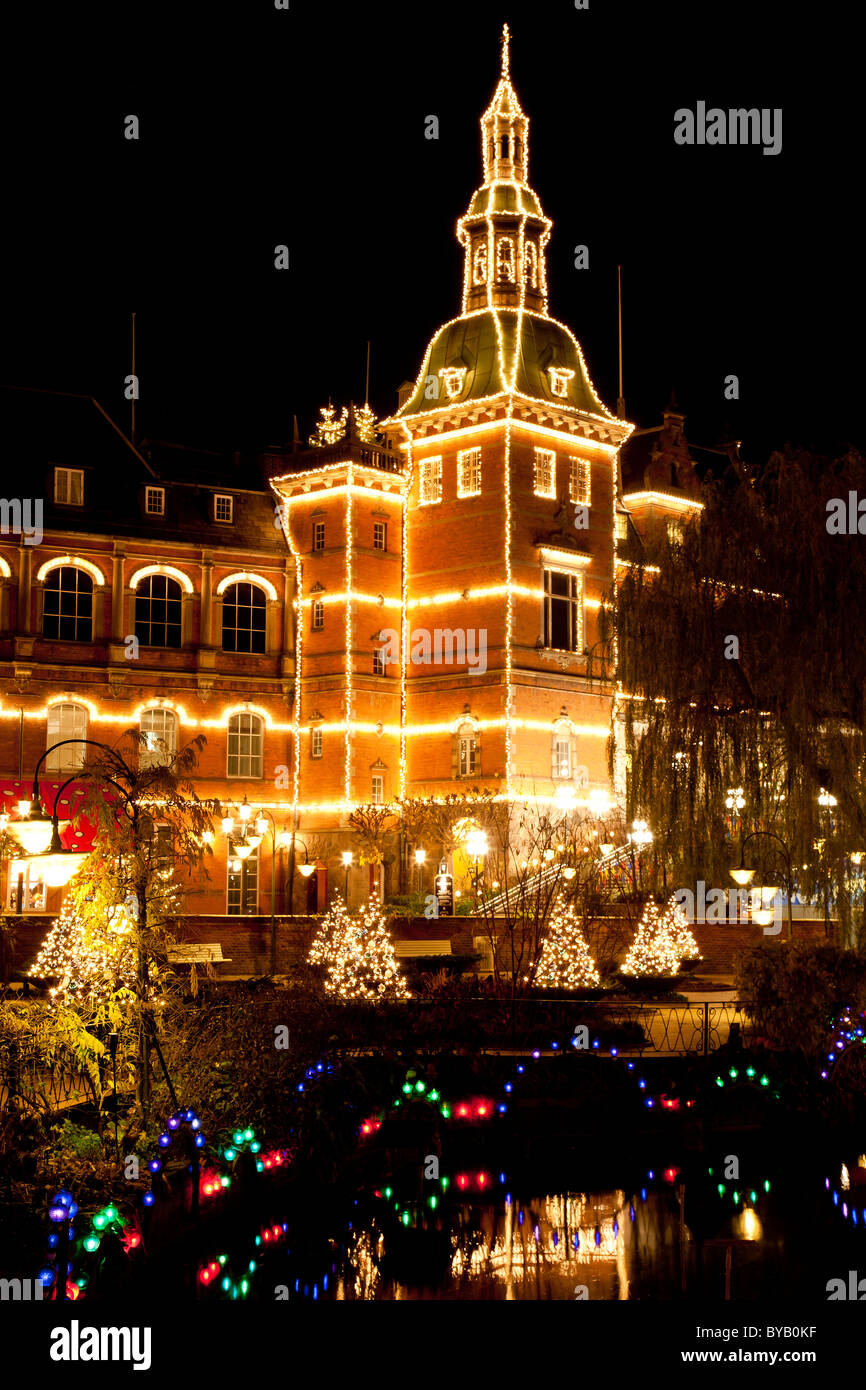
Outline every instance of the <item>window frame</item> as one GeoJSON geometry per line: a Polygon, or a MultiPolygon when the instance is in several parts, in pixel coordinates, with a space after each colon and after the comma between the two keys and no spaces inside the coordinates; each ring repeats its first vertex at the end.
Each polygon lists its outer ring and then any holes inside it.
{"type": "Polygon", "coordinates": [[[544,564],[543,569],[543,644],[545,650],[562,651],[579,656],[583,651],[585,628],[585,616],[584,609],[585,587],[582,571],[569,567],[544,564]],[[565,603],[567,607],[570,646],[561,646],[554,643],[554,603],[565,603]],[[575,586],[576,592],[563,595],[552,593],[552,579],[553,575],[562,576],[575,586]]]}
{"type": "Polygon", "coordinates": [[[74,739],[80,743],[80,751],[76,753],[74,744],[67,743],[53,754],[46,757],[45,764],[46,772],[59,773],[79,771],[86,758],[86,748],[84,742],[89,736],[89,710],[87,706],[72,700],[63,700],[56,702],[48,707],[46,719],[46,750],[54,744],[62,742],[67,739],[74,739]],[[64,721],[68,711],[76,711],[81,717],[79,723],[83,723],[83,731],[75,727],[76,721],[73,716],[73,726],[71,730],[64,728],[64,721]],[[52,735],[51,724],[56,721],[59,726],[52,735]]]}
{"type": "Polygon", "coordinates": [[[311,631],[322,631],[324,628],[324,603],[322,599],[314,599],[311,603],[311,631]]]}
{"type": "Polygon", "coordinates": [[[373,773],[371,781],[371,804],[380,806],[385,804],[385,780],[384,773],[373,773]]]}
{"type": "Polygon", "coordinates": [[[323,757],[323,732],[320,727],[311,729],[310,758],[318,760],[323,757]]]}
{"type": "Polygon", "coordinates": [[[325,550],[325,522],[316,520],[313,524],[313,553],[320,553],[325,550]]]}
{"type": "Polygon", "coordinates": [[[591,466],[590,461],[580,456],[570,456],[569,463],[569,498],[574,505],[591,506],[591,466]]]}
{"type": "Polygon", "coordinates": [[[419,505],[435,505],[441,503],[443,498],[442,455],[425,458],[419,461],[419,505]]]}
{"type": "Polygon", "coordinates": [[[92,575],[79,564],[56,565],[43,579],[42,608],[42,636],[45,641],[93,642],[94,638],[94,591],[95,587],[92,575]],[[76,574],[75,590],[67,590],[74,598],[74,610],[72,615],[63,613],[63,575],[70,571],[76,574]],[[58,613],[49,613],[46,608],[46,597],[55,594],[58,598],[58,613]],[[62,623],[71,616],[75,629],[75,636],[63,636],[62,623]],[[79,601],[84,595],[89,599],[89,613],[83,616],[79,612],[79,601]],[[58,629],[56,635],[46,632],[46,618],[56,620],[58,629]],[[88,629],[85,635],[78,635],[78,625],[85,622],[88,629]],[[78,576],[84,576],[89,586],[89,592],[78,576]],[[56,586],[52,581],[58,576],[56,586]]]}
{"type": "Polygon", "coordinates": [[[167,706],[149,706],[141,711],[139,722],[139,733],[152,736],[156,732],[144,728],[145,721],[150,720],[157,715],[162,716],[162,734],[157,736],[165,745],[165,749],[161,751],[139,741],[139,771],[157,767],[170,765],[177,753],[179,730],[179,721],[176,712],[167,706]],[[168,739],[163,736],[169,726],[172,730],[172,738],[168,739]]]}
{"type": "Polygon", "coordinates": [[[387,552],[387,537],[388,525],[387,521],[381,520],[374,520],[373,527],[373,549],[382,552],[387,552]]]}
{"type": "Polygon", "coordinates": [[[535,447],[534,452],[534,492],[536,496],[556,500],[556,453],[552,450],[535,447]],[[545,488],[543,484],[542,468],[549,468],[549,480],[545,488]]]}
{"type": "Polygon", "coordinates": [[[140,645],[165,650],[180,650],[183,646],[183,600],[184,588],[172,575],[157,573],[146,574],[140,579],[134,593],[133,622],[135,636],[139,638],[140,645]],[[162,603],[166,605],[166,617],[162,620],[154,621],[152,617],[153,603],[162,603]],[[165,629],[165,640],[161,642],[151,641],[154,627],[165,629]],[[155,598],[152,591],[157,580],[166,586],[164,596],[155,598]],[[178,620],[168,622],[169,604],[177,604],[178,620]],[[147,619],[139,616],[139,606],[145,603],[150,605],[147,619]],[[169,629],[178,629],[178,642],[168,641],[169,629]],[[147,627],[147,639],[138,631],[147,627]],[[172,584],[177,591],[176,598],[169,588],[172,584]]]}
{"type": "Polygon", "coordinates": [[[145,514],[152,516],[165,516],[165,488],[157,486],[145,485],[145,514]],[[155,508],[150,505],[151,497],[156,497],[160,505],[155,508]]]}
{"type": "Polygon", "coordinates": [[[260,846],[256,846],[246,860],[240,860],[240,871],[233,875],[231,868],[234,840],[229,836],[226,865],[226,916],[255,916],[259,914],[260,862],[260,846]],[[250,875],[250,865],[254,866],[254,874],[250,875]],[[237,883],[233,884],[231,879],[236,879],[237,883]],[[232,905],[236,899],[237,906],[232,905]]]}
{"type": "Polygon", "coordinates": [[[232,494],[227,494],[214,492],[214,501],[213,518],[215,523],[222,525],[231,525],[234,521],[234,515],[233,511],[234,497],[232,494]],[[219,503],[228,503],[228,517],[222,517],[219,514],[219,503]]]}
{"type": "Polygon", "coordinates": [[[477,732],[472,724],[463,724],[457,731],[457,779],[462,779],[480,775],[480,740],[477,732]]]}
{"type": "Polygon", "coordinates": [[[457,452],[457,497],[462,498],[480,496],[482,491],[482,452],[480,446],[457,452]]]}
{"type": "Polygon", "coordinates": [[[68,506],[84,506],[84,470],[70,467],[55,465],[53,481],[53,498],[55,505],[68,506]],[[71,484],[73,477],[80,479],[80,499],[76,502],[70,495],[72,491],[71,484]],[[61,475],[65,478],[67,497],[58,496],[58,485],[61,475]]]}
{"type": "Polygon", "coordinates": [[[223,652],[234,655],[266,655],[268,644],[268,607],[269,595],[262,585],[250,579],[234,580],[225,588],[222,594],[221,648],[223,652]],[[228,597],[245,586],[250,590],[250,603],[241,604],[236,596],[234,602],[228,597]],[[250,623],[249,627],[239,626],[238,617],[241,612],[248,612],[250,623]],[[263,626],[253,626],[253,613],[263,613],[263,626]],[[250,644],[247,648],[238,644],[239,634],[247,634],[250,644]],[[234,633],[235,646],[226,646],[226,631],[234,633]],[[235,622],[233,628],[227,623],[227,609],[229,617],[234,612],[235,622]],[[252,640],[254,635],[261,637],[261,647],[254,646],[252,640]],[[253,593],[260,595],[262,600],[259,604],[252,601],[253,593]]]}
{"type": "Polygon", "coordinates": [[[226,755],[226,779],[264,780],[264,756],[265,722],[261,715],[249,710],[234,712],[229,718],[227,726],[226,755]],[[249,721],[248,726],[244,727],[243,721],[249,721]],[[234,759],[235,771],[231,766],[234,759]]]}

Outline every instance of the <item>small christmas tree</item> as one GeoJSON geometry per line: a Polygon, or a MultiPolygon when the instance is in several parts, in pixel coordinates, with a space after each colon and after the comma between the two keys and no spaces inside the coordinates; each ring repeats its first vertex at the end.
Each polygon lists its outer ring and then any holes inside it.
{"type": "Polygon", "coordinates": [[[59,982],[49,990],[53,1000],[65,998],[68,1002],[98,1004],[120,991],[132,989],[136,975],[136,960],[134,926],[130,908],[123,904],[104,912],[94,898],[93,886],[85,877],[73,886],[43,943],[37,959],[27,973],[35,979],[54,977],[59,982]]]}
{"type": "Polygon", "coordinates": [[[537,987],[574,989],[599,987],[600,982],[599,973],[584,938],[572,904],[567,905],[561,893],[554,902],[534,982],[537,987]]]}
{"type": "Polygon", "coordinates": [[[329,950],[333,941],[344,937],[351,923],[344,900],[339,894],[335,894],[330,907],[320,923],[307,958],[307,963],[313,965],[326,963],[329,957],[329,950]]]}
{"type": "Polygon", "coordinates": [[[673,932],[676,945],[681,961],[702,959],[698,944],[690,928],[683,908],[673,895],[665,906],[661,921],[673,932]]]}
{"type": "Polygon", "coordinates": [[[663,921],[655,901],[651,899],[647,904],[633,943],[621,968],[622,973],[639,977],[659,977],[676,975],[682,957],[677,945],[676,933],[670,923],[663,921]]]}
{"type": "Polygon", "coordinates": [[[358,917],[349,917],[342,899],[336,897],[319,930],[308,957],[310,963],[324,963],[327,967],[325,990],[345,1001],[365,1000],[369,1002],[404,1000],[410,997],[405,981],[399,971],[386,921],[377,904],[370,902],[358,917]]]}

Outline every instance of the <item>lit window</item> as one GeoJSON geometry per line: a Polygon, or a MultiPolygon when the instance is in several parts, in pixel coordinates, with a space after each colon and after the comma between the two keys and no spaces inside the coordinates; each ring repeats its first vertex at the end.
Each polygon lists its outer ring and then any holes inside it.
{"type": "Polygon", "coordinates": [[[486,239],[478,242],[475,248],[473,260],[473,280],[475,285],[484,285],[487,280],[487,244],[486,239]]]}
{"type": "Polygon", "coordinates": [[[497,280],[501,282],[515,282],[515,266],[514,243],[511,237],[502,236],[498,238],[496,245],[496,258],[497,280]]]}
{"type": "Polygon", "coordinates": [[[313,630],[321,630],[324,626],[324,604],[322,600],[318,599],[313,601],[311,611],[311,625],[313,630]]]}
{"type": "Polygon", "coordinates": [[[384,775],[374,774],[372,777],[372,793],[371,800],[373,805],[380,805],[384,804],[385,797],[384,784],[384,775]]]}
{"type": "Polygon", "coordinates": [[[313,547],[314,551],[323,551],[325,547],[325,523],[321,521],[317,521],[314,525],[314,542],[313,547]]]}
{"type": "Polygon", "coordinates": [[[93,582],[91,576],[84,570],[71,566],[60,566],[49,573],[45,578],[43,592],[43,635],[46,639],[69,641],[91,641],[93,633],[93,582]]]}
{"type": "Polygon", "coordinates": [[[442,368],[438,374],[443,378],[446,394],[449,399],[456,399],[462,393],[466,371],[465,367],[442,368]]]}
{"type": "Polygon", "coordinates": [[[140,739],[139,768],[144,769],[171,764],[177,749],[177,717],[171,710],[160,708],[153,708],[143,711],[140,720],[140,739]]]}
{"type": "Polygon", "coordinates": [[[479,447],[457,453],[457,491],[459,497],[467,497],[481,494],[481,451],[479,447]]]}
{"type": "Polygon", "coordinates": [[[83,470],[60,467],[54,467],[54,501],[58,504],[79,506],[83,504],[83,483],[84,475],[83,470]]]}
{"type": "Polygon", "coordinates": [[[227,891],[227,915],[255,915],[258,911],[259,850],[257,846],[245,860],[233,855],[233,841],[229,838],[228,845],[227,891]]]}
{"type": "Polygon", "coordinates": [[[591,501],[591,468],[588,460],[572,457],[570,461],[570,501],[576,504],[589,506],[591,501]]]}
{"type": "Polygon", "coordinates": [[[424,504],[439,503],[442,499],[442,461],[441,457],[423,459],[420,464],[420,490],[419,503],[424,504]]]}
{"type": "Polygon", "coordinates": [[[266,653],[267,595],[258,585],[245,581],[229,584],[222,596],[222,648],[227,652],[262,654],[266,653]]]}
{"type": "Polygon", "coordinates": [[[666,524],[667,534],[668,539],[672,546],[680,546],[683,538],[682,523],[679,521],[668,520],[666,524]]]}
{"type": "Polygon", "coordinates": [[[152,487],[148,486],[145,491],[145,510],[148,515],[163,515],[165,511],[165,489],[158,487],[152,487]]]}
{"type": "Polygon", "coordinates": [[[574,371],[570,369],[551,367],[547,370],[550,378],[550,386],[552,395],[559,398],[566,398],[568,391],[568,383],[574,375],[574,371]]]}
{"type": "Polygon", "coordinates": [[[583,588],[581,575],[563,570],[544,569],[544,644],[546,648],[578,652],[583,650],[583,588]]]}
{"type": "Polygon", "coordinates": [[[537,289],[538,273],[537,249],[533,242],[527,241],[524,245],[524,279],[527,286],[532,289],[537,289]]]}
{"type": "Polygon", "coordinates": [[[386,673],[386,665],[384,651],[382,648],[376,648],[373,653],[373,674],[377,676],[384,676],[386,673]]]}
{"type": "Polygon", "coordinates": [[[457,777],[474,777],[478,770],[478,740],[474,734],[461,734],[459,740],[459,748],[457,748],[457,777]]]}
{"type": "Polygon", "coordinates": [[[154,574],[145,576],[139,583],[135,598],[135,634],[141,644],[147,646],[177,648],[181,646],[182,628],[182,593],[180,584],[169,576],[154,574]]]}
{"type": "Polygon", "coordinates": [[[233,498],[231,495],[215,494],[214,501],[214,517],[215,521],[223,523],[231,523],[233,520],[233,498]]]}
{"type": "Polygon", "coordinates": [[[387,523],[383,522],[375,522],[373,529],[373,543],[374,549],[384,551],[387,549],[387,523]]]}
{"type": "Polygon", "coordinates": [[[571,755],[570,740],[568,736],[556,733],[553,740],[553,778],[569,778],[571,774],[571,755]]]}
{"type": "Polygon", "coordinates": [[[311,757],[317,759],[323,757],[323,735],[321,729],[315,728],[311,731],[311,757]]]}
{"type": "Polygon", "coordinates": [[[626,513],[617,511],[616,516],[616,539],[623,540],[627,539],[629,534],[628,517],[626,513]]]}
{"type": "Polygon", "coordinates": [[[46,758],[46,768],[48,772],[74,771],[83,766],[87,752],[85,743],[63,742],[68,740],[86,739],[88,732],[88,709],[84,706],[69,702],[55,704],[49,707],[47,715],[47,749],[62,742],[62,747],[55,748],[46,758]]]}
{"type": "Polygon", "coordinates": [[[230,717],[228,725],[228,742],[227,775],[231,777],[242,777],[260,780],[263,776],[263,757],[264,723],[261,717],[252,713],[238,713],[230,717]]]}
{"type": "Polygon", "coordinates": [[[25,859],[11,861],[9,867],[7,909],[14,913],[44,913],[46,909],[46,887],[38,863],[25,859]]]}
{"type": "Polygon", "coordinates": [[[555,484],[555,453],[549,450],[536,448],[534,452],[534,488],[536,495],[553,499],[556,495],[555,484]]]}

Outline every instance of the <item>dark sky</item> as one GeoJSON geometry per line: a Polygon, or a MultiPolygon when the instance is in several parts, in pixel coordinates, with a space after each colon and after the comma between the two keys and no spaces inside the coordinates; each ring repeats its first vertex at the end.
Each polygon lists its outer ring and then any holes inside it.
{"type": "Polygon", "coordinates": [[[7,55],[3,97],[5,185],[3,381],[92,393],[125,426],[123,379],[129,368],[131,310],[137,311],[138,433],[218,449],[254,449],[288,439],[295,412],[306,435],[322,402],[363,398],[366,340],[372,339],[372,403],[381,415],[395,408],[398,383],[417,372],[430,334],[459,310],[461,260],[453,229],[481,178],[478,120],[497,83],[501,23],[512,25],[512,76],[530,122],[531,181],[554,225],[549,251],[550,311],[576,331],[598,390],[611,409],[616,401],[616,264],[624,266],[625,394],[629,418],[654,425],[674,386],[695,443],[714,443],[727,428],[754,461],[788,440],[829,447],[866,442],[860,387],[863,308],[861,51],[850,8],[835,0],[804,11],[760,0],[709,5],[691,0],[591,0],[587,12],[564,0],[506,3],[333,5],[301,0],[278,12],[268,0],[190,7],[184,23],[152,4],[114,6],[100,22],[77,13],[7,55]],[[680,148],[673,141],[674,111],[702,100],[709,106],[783,108],[783,152],[768,157],[758,148],[680,148]],[[739,375],[741,400],[725,402],[722,383],[729,372],[739,375]],[[273,246],[290,245],[290,271],[273,270],[273,246]],[[141,140],[123,140],[123,118],[140,116],[141,140]],[[573,247],[588,244],[590,270],[573,269],[573,247]],[[424,139],[425,116],[439,117],[440,140],[424,139]]]}

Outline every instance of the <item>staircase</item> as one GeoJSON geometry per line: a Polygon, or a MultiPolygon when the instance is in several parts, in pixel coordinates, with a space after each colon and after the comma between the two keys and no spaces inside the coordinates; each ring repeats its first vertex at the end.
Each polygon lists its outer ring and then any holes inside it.
{"type": "MultiPolygon", "coordinates": [[[[484,915],[507,915],[510,909],[522,900],[526,901],[542,893],[547,886],[561,876],[562,868],[561,864],[555,861],[542,868],[533,876],[490,898],[484,898],[484,915]]],[[[632,854],[637,858],[647,846],[625,845],[600,858],[597,862],[598,873],[605,873],[617,868],[625,862],[631,860],[632,854]]]]}

